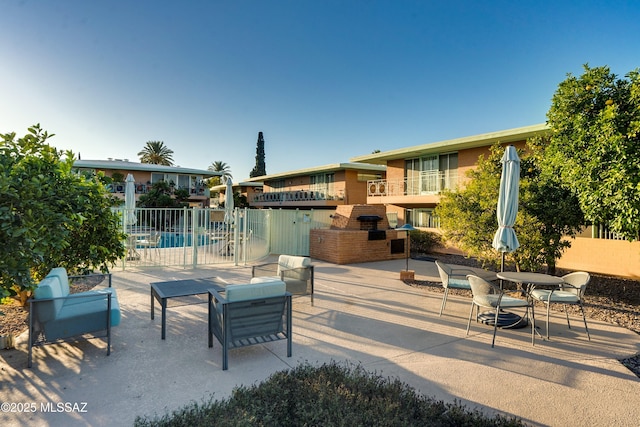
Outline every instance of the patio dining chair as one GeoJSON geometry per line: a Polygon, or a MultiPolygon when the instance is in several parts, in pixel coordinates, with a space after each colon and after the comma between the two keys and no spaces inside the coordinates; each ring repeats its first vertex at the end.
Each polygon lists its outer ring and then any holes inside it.
{"type": "Polygon", "coordinates": [[[497,285],[488,282],[482,278],[474,275],[467,275],[473,296],[466,334],[468,335],[474,308],[476,308],[476,321],[478,321],[479,309],[481,307],[495,310],[495,318],[493,322],[494,329],[492,342],[491,346],[494,347],[500,310],[504,309],[521,308],[531,309],[531,315],[528,317],[531,325],[531,333],[532,345],[535,345],[535,319],[533,301],[526,300],[505,295],[508,291],[504,290],[497,285]]]}
{"type": "Polygon", "coordinates": [[[590,274],[586,272],[575,272],[562,276],[564,283],[560,284],[558,289],[534,289],[529,293],[533,299],[544,303],[547,307],[547,315],[546,319],[547,325],[547,339],[549,339],[549,331],[550,309],[551,304],[556,303],[565,305],[565,311],[568,327],[571,329],[568,311],[567,312],[566,305],[578,305],[581,311],[588,339],[590,341],[590,335],[583,306],[583,298],[587,285],[590,281],[590,274]]]}
{"type": "Polygon", "coordinates": [[[162,237],[161,233],[157,231],[152,231],[149,235],[141,239],[137,240],[136,244],[143,247],[144,251],[144,256],[146,259],[148,255],[147,250],[152,250],[150,249],[155,248],[157,254],[159,255],[159,249],[162,237]]]}
{"type": "Polygon", "coordinates": [[[444,289],[444,293],[440,309],[439,316],[441,316],[446,305],[449,289],[459,289],[472,290],[467,277],[468,274],[480,276],[486,280],[495,280],[496,278],[495,273],[487,271],[485,272],[477,272],[471,269],[455,267],[437,260],[435,262],[438,269],[442,284],[444,289]]]}

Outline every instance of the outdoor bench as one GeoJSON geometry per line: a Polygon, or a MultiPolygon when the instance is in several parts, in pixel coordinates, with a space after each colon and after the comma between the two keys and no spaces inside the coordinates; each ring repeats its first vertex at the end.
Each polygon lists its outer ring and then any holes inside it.
{"type": "Polygon", "coordinates": [[[95,337],[107,337],[107,355],[110,355],[111,333],[111,327],[120,324],[121,315],[116,292],[111,286],[111,274],[94,274],[78,276],[68,276],[66,270],[60,266],[51,270],[48,274],[38,285],[33,296],[29,301],[29,326],[28,367],[32,367],[32,350],[34,346],[56,343],[86,334],[91,334],[95,337]],[[87,279],[100,277],[108,279],[108,287],[78,293],[70,294],[69,280],[80,278],[87,279]]]}

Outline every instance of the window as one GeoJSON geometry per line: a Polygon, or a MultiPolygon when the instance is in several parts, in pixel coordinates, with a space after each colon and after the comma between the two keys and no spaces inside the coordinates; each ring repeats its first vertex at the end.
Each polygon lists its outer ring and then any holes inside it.
{"type": "Polygon", "coordinates": [[[276,180],[269,183],[270,187],[274,190],[281,190],[285,188],[285,181],[283,180],[276,180]]]}
{"type": "Polygon", "coordinates": [[[190,177],[187,175],[178,175],[177,187],[181,189],[189,189],[189,185],[190,177]]]}
{"type": "Polygon", "coordinates": [[[334,191],[335,173],[327,173],[325,174],[310,175],[310,191],[320,192],[326,196],[334,196],[334,191]]]}
{"type": "Polygon", "coordinates": [[[434,214],[433,209],[414,209],[409,212],[411,219],[411,224],[417,227],[434,228],[439,228],[439,222],[437,218],[434,214]]]}
{"type": "Polygon", "coordinates": [[[405,160],[406,195],[433,194],[440,192],[443,188],[454,188],[457,182],[458,153],[446,153],[448,154],[431,155],[413,159],[405,160]]]}

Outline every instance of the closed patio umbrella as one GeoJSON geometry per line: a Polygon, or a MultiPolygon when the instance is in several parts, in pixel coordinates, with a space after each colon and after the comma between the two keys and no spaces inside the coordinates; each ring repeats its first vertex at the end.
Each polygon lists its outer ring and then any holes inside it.
{"type": "Polygon", "coordinates": [[[231,233],[231,227],[234,221],[234,202],[233,195],[232,182],[231,178],[227,178],[226,181],[225,199],[224,206],[224,221],[226,228],[225,251],[226,255],[231,255],[231,250],[233,239],[234,238],[231,233]]]}
{"type": "Polygon", "coordinates": [[[497,208],[497,212],[498,228],[494,236],[492,247],[501,252],[502,252],[502,260],[501,271],[504,271],[504,267],[505,253],[514,251],[519,247],[519,243],[513,227],[514,226],[518,210],[519,181],[520,173],[520,160],[514,146],[510,145],[506,149],[502,159],[502,170],[497,208]]]}
{"type": "Polygon", "coordinates": [[[224,214],[224,220],[225,224],[230,225],[233,223],[234,203],[233,195],[232,182],[231,178],[227,178],[226,182],[224,214]]]}
{"type": "Polygon", "coordinates": [[[124,215],[125,229],[129,226],[134,225],[137,221],[135,209],[136,209],[135,194],[135,180],[132,174],[128,174],[126,181],[125,190],[125,210],[124,215]]]}
{"type": "MultiPolygon", "coordinates": [[[[520,161],[515,147],[511,145],[506,148],[502,161],[502,169],[497,207],[498,227],[491,246],[502,253],[501,266],[501,272],[505,267],[505,253],[514,251],[520,246],[513,227],[515,222],[518,210],[520,169],[520,161]]],[[[515,314],[501,310],[498,316],[497,326],[505,328],[519,328],[527,325],[527,321],[515,314]]],[[[486,312],[479,315],[480,320],[488,324],[495,324],[495,312],[486,312]]]]}

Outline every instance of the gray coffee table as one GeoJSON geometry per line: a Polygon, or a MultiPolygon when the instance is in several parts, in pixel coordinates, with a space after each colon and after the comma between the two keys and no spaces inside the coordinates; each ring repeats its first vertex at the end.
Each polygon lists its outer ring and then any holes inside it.
{"type": "Polygon", "coordinates": [[[227,282],[217,277],[192,279],[158,282],[150,283],[151,291],[151,319],[154,319],[155,305],[155,299],[161,304],[162,312],[162,319],[161,338],[164,340],[166,336],[166,312],[168,299],[173,298],[190,296],[202,294],[208,294],[208,289],[215,289],[218,291],[222,291],[227,282]]]}

